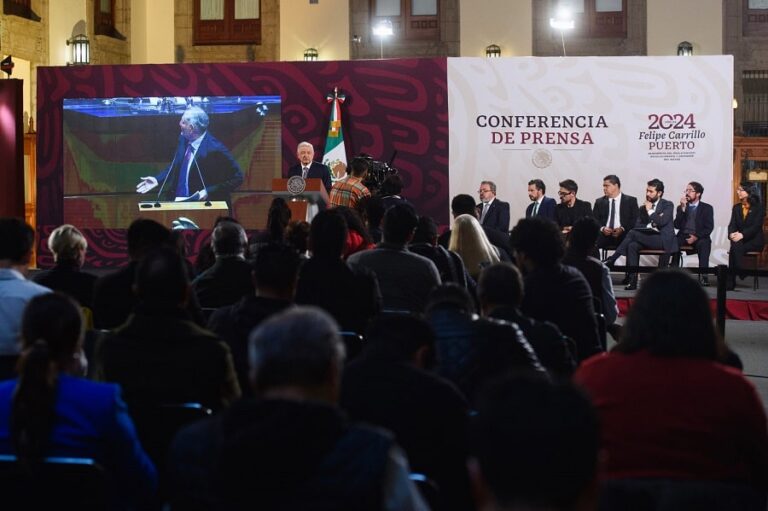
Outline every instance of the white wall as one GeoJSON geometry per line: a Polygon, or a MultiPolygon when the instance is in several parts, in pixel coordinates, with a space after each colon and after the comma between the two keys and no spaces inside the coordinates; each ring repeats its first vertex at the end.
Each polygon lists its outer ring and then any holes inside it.
{"type": "Polygon", "coordinates": [[[517,56],[530,56],[532,52],[533,29],[532,14],[532,0],[461,0],[460,5],[461,20],[460,25],[461,56],[472,57],[485,57],[485,48],[492,43],[501,46],[502,57],[517,56]]]}
{"type": "Polygon", "coordinates": [[[647,0],[647,47],[649,56],[676,55],[678,43],[685,41],[692,43],[694,55],[717,55],[723,53],[723,4],[721,0],[647,0]]]}
{"type": "Polygon", "coordinates": [[[316,4],[310,4],[305,0],[280,1],[280,61],[293,61],[302,60],[304,50],[311,47],[317,49],[319,53],[319,60],[349,60],[350,37],[349,32],[349,0],[322,0],[316,4]]]}
{"type": "Polygon", "coordinates": [[[131,0],[131,63],[136,64],[161,64],[174,62],[174,0],[131,0]]]}

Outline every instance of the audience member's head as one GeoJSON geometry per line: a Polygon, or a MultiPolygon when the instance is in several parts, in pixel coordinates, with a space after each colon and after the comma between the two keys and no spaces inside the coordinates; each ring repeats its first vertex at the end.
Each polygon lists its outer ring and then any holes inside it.
{"type": "Polygon", "coordinates": [[[451,205],[452,216],[455,218],[463,214],[477,215],[476,209],[475,200],[471,195],[465,194],[460,194],[453,197],[451,205]]]}
{"type": "Polygon", "coordinates": [[[295,288],[301,259],[296,249],[291,246],[284,244],[270,243],[260,248],[253,263],[253,275],[256,294],[260,296],[270,296],[292,300],[295,288]]]}
{"type": "Polygon", "coordinates": [[[569,242],[570,251],[586,256],[592,253],[600,234],[600,224],[592,217],[583,217],[575,222],[570,233],[569,242]]]}
{"type": "Polygon", "coordinates": [[[345,245],[348,230],[346,221],[342,215],[335,208],[321,211],[314,217],[310,226],[309,245],[313,257],[336,260],[341,258],[345,245]]]}
{"type": "Polygon", "coordinates": [[[292,214],[286,201],[280,197],[275,197],[270,206],[267,217],[267,229],[271,241],[282,241],[284,234],[286,228],[291,219],[292,214]]]}
{"type": "Polygon", "coordinates": [[[365,158],[359,156],[352,159],[348,172],[353,176],[357,178],[362,179],[367,175],[369,168],[369,161],[365,158]]]}
{"type": "Polygon", "coordinates": [[[288,225],[285,232],[285,241],[296,249],[299,253],[304,254],[308,249],[308,237],[309,239],[310,224],[306,221],[302,220],[300,221],[291,221],[288,225]]]}
{"type": "Polygon", "coordinates": [[[428,314],[436,310],[454,310],[465,313],[474,313],[474,306],[471,295],[465,288],[453,283],[445,283],[433,289],[430,293],[426,308],[428,314]]]}
{"type": "Polygon", "coordinates": [[[411,363],[421,368],[428,369],[434,365],[434,354],[435,334],[429,323],[419,316],[407,314],[382,314],[371,320],[366,331],[366,342],[364,356],[371,359],[396,363],[411,363]]]}
{"type": "Polygon", "coordinates": [[[477,414],[472,423],[470,470],[478,499],[477,508],[561,511],[581,509],[594,509],[596,496],[596,476],[598,459],[599,435],[597,415],[588,399],[569,383],[554,384],[544,378],[531,375],[521,375],[503,379],[488,387],[480,395],[477,406],[477,414]]]}
{"type": "Polygon", "coordinates": [[[170,240],[170,230],[153,220],[147,219],[137,219],[130,224],[127,234],[128,256],[134,261],[138,261],[149,252],[168,244],[170,240]]]}
{"type": "Polygon", "coordinates": [[[652,354],[658,356],[718,359],[721,346],[714,325],[708,296],[697,281],[685,272],[670,269],[655,272],[645,279],[628,314],[622,333],[621,341],[614,350],[626,353],[648,350],[652,354]]]}
{"type": "Polygon", "coordinates": [[[0,254],[0,267],[21,266],[25,266],[28,264],[34,244],[34,230],[22,220],[15,218],[0,218],[0,254]]]}
{"type": "Polygon", "coordinates": [[[353,231],[360,235],[366,243],[373,243],[372,239],[361,217],[357,211],[346,206],[339,206],[335,208],[344,218],[349,231],[353,231]]]}
{"type": "Polygon", "coordinates": [[[404,184],[402,178],[399,174],[389,174],[384,180],[380,188],[379,193],[382,197],[393,196],[399,196],[402,191],[404,184]]]}
{"type": "Polygon", "coordinates": [[[236,256],[243,256],[247,248],[248,242],[246,233],[242,226],[238,223],[226,221],[218,224],[214,229],[212,235],[212,246],[215,257],[236,256]]]}
{"type": "Polygon", "coordinates": [[[56,262],[62,262],[73,263],[81,267],[85,259],[88,244],[82,233],[74,226],[69,224],[64,224],[53,230],[48,239],[48,246],[52,253],[56,262]]]}
{"type": "Polygon", "coordinates": [[[486,315],[498,307],[519,307],[523,298],[523,280],[519,270],[513,264],[506,262],[500,262],[483,269],[477,282],[477,294],[482,313],[486,315]]]}
{"type": "Polygon", "coordinates": [[[413,208],[406,204],[396,204],[388,209],[385,214],[383,222],[383,242],[399,245],[404,245],[410,242],[417,226],[418,218],[413,208]]]}
{"type": "Polygon", "coordinates": [[[464,214],[455,217],[449,241],[449,249],[458,253],[461,257],[468,272],[473,278],[477,278],[483,267],[500,261],[498,249],[492,245],[475,215],[464,214]]]}
{"type": "Polygon", "coordinates": [[[375,196],[371,197],[365,197],[361,198],[357,205],[357,209],[365,220],[369,229],[379,229],[386,210],[381,197],[375,196]]]}
{"type": "Polygon", "coordinates": [[[513,229],[510,235],[510,244],[517,254],[517,258],[524,269],[529,270],[541,267],[550,267],[558,263],[564,255],[564,248],[560,232],[556,224],[546,219],[538,217],[521,219],[513,229]]]}
{"type": "Polygon", "coordinates": [[[417,227],[412,240],[412,243],[425,243],[436,246],[438,238],[437,226],[434,220],[428,216],[421,216],[418,220],[417,227]]]}
{"type": "Polygon", "coordinates": [[[174,309],[183,306],[186,302],[189,292],[189,283],[186,269],[181,256],[175,250],[168,248],[161,248],[146,255],[139,264],[136,271],[134,289],[140,303],[147,307],[154,308],[158,310],[174,309]]]}
{"type": "Polygon", "coordinates": [[[48,448],[48,443],[55,414],[57,372],[65,372],[80,375],[84,374],[85,362],[81,352],[81,344],[83,333],[83,321],[79,306],[70,298],[62,294],[50,293],[35,297],[28,303],[23,315],[21,329],[22,351],[18,364],[19,379],[14,394],[10,421],[11,439],[16,453],[22,463],[26,464],[42,458],[48,448]]]}
{"type": "Polygon", "coordinates": [[[317,307],[298,306],[269,318],[254,330],[249,339],[249,359],[252,382],[256,396],[271,398],[311,399],[334,403],[338,400],[340,374],[345,355],[344,346],[338,333],[339,327],[330,315],[317,307]]]}

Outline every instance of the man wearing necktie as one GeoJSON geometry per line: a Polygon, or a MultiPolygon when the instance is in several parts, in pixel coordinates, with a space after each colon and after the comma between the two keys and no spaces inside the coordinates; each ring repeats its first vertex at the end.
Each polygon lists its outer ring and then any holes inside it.
{"type": "MultiPolygon", "coordinates": [[[[637,266],[639,262],[639,250],[646,249],[664,250],[664,254],[659,257],[659,267],[668,266],[670,255],[678,250],[674,230],[673,216],[674,212],[674,206],[672,202],[662,198],[664,191],[664,183],[658,179],[652,179],[647,183],[646,200],[643,206],[639,208],[639,213],[636,225],[627,235],[611,256],[604,261],[610,268],[620,256],[627,256],[627,266],[637,266]]],[[[633,290],[637,288],[637,274],[631,274],[626,289],[633,290]]]]}
{"type": "MultiPolygon", "coordinates": [[[[700,200],[704,190],[702,185],[697,182],[689,182],[686,187],[677,210],[674,226],[678,231],[677,238],[679,246],[690,245],[698,256],[699,268],[704,269],[708,268],[711,249],[711,240],[710,236],[714,227],[714,215],[712,206],[700,200]]],[[[708,285],[708,275],[700,275],[699,279],[702,285],[708,285]]]]}
{"type": "Polygon", "coordinates": [[[185,111],[179,123],[180,135],[175,154],[171,164],[159,175],[142,177],[136,188],[136,192],[144,194],[158,187],[157,200],[170,201],[229,201],[231,192],[243,183],[243,175],[238,164],[225,146],[208,132],[209,116],[205,111],[193,105],[185,111]]]}
{"type": "Polygon", "coordinates": [[[500,200],[496,198],[496,184],[491,181],[482,181],[479,187],[478,192],[480,203],[476,205],[476,211],[480,222],[483,227],[497,230],[506,234],[509,232],[510,214],[509,203],[500,200]]]}
{"type": "Polygon", "coordinates": [[[528,182],[528,192],[529,198],[532,202],[526,209],[525,218],[538,217],[545,218],[554,222],[556,221],[555,211],[556,207],[556,201],[552,198],[545,197],[546,185],[541,179],[533,179],[528,182]]]}
{"type": "Polygon", "coordinates": [[[322,179],[326,192],[329,194],[332,186],[331,172],[328,166],[313,160],[315,154],[313,145],[308,142],[303,141],[298,144],[297,151],[297,155],[298,163],[289,168],[287,177],[300,176],[306,179],[322,179]]]}

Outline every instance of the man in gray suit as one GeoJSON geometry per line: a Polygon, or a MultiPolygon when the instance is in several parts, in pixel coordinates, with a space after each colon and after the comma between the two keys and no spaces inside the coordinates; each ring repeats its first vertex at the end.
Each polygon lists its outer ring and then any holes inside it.
{"type": "MultiPolygon", "coordinates": [[[[674,203],[662,198],[664,191],[664,183],[658,179],[652,179],[647,184],[645,204],[639,208],[639,214],[635,228],[630,231],[612,255],[604,261],[610,268],[620,256],[627,256],[627,266],[637,266],[639,262],[639,250],[644,249],[664,250],[664,254],[659,257],[659,267],[668,266],[670,255],[678,250],[674,230],[673,218],[674,214],[674,203]]],[[[626,290],[637,290],[637,274],[631,274],[626,290]]]]}

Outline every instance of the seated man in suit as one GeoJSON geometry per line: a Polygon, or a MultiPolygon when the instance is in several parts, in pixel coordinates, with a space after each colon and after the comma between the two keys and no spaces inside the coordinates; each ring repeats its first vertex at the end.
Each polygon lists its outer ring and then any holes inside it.
{"type": "Polygon", "coordinates": [[[243,183],[243,175],[239,166],[225,146],[208,132],[209,115],[199,107],[193,106],[185,111],[180,121],[180,137],[172,163],[160,175],[142,177],[136,188],[137,192],[143,194],[161,185],[156,199],[170,201],[194,201],[217,200],[229,202],[231,192],[243,183]]]}
{"type": "MultiPolygon", "coordinates": [[[[593,213],[601,227],[597,243],[597,249],[613,249],[619,245],[628,231],[634,227],[637,219],[638,205],[636,197],[621,193],[621,181],[617,175],[606,175],[603,180],[603,190],[604,196],[595,200],[593,213]]],[[[629,284],[629,275],[627,274],[622,284],[629,284]]]]}
{"type": "MultiPolygon", "coordinates": [[[[507,232],[483,225],[483,230],[491,244],[499,250],[499,257],[503,260],[509,261],[513,260],[511,248],[509,244],[509,236],[507,232]]],[[[454,219],[463,214],[476,215],[478,214],[473,198],[467,194],[459,194],[454,197],[451,202],[451,212],[454,219]]],[[[451,231],[452,230],[448,229],[438,237],[438,244],[448,250],[451,231]]]]}
{"type": "Polygon", "coordinates": [[[479,197],[481,202],[476,205],[478,217],[482,226],[495,229],[505,233],[509,233],[510,213],[509,203],[496,199],[496,186],[494,182],[488,181],[482,181],[478,191],[479,197]]]}
{"type": "Polygon", "coordinates": [[[327,166],[319,162],[313,161],[314,155],[314,147],[309,142],[303,141],[298,144],[297,151],[297,157],[299,162],[289,168],[287,177],[300,176],[306,179],[312,179],[317,178],[322,180],[327,193],[330,193],[332,186],[331,171],[327,166]]]}
{"type": "MultiPolygon", "coordinates": [[[[665,253],[659,257],[659,267],[668,266],[670,255],[677,250],[677,241],[675,237],[673,222],[674,206],[672,202],[662,198],[664,191],[664,183],[658,179],[652,179],[647,184],[645,205],[640,208],[636,226],[627,235],[611,256],[605,262],[610,268],[620,256],[627,256],[627,266],[637,266],[639,262],[639,250],[644,249],[663,249],[665,253]]],[[[626,290],[637,290],[637,274],[631,274],[626,290]]]]}
{"type": "Polygon", "coordinates": [[[568,235],[576,221],[582,218],[592,216],[592,209],[590,204],[586,201],[577,199],[578,185],[574,180],[567,179],[559,183],[560,189],[558,193],[561,203],[556,205],[555,212],[556,222],[564,235],[568,235]]]}
{"type": "MultiPolygon", "coordinates": [[[[710,236],[714,227],[714,215],[712,206],[700,200],[704,190],[700,183],[693,181],[686,186],[685,193],[681,200],[677,210],[674,227],[679,230],[676,237],[680,246],[691,245],[698,255],[699,268],[704,269],[709,268],[709,259],[711,251],[711,240],[710,236]]],[[[699,276],[700,283],[705,286],[709,286],[708,277],[705,273],[699,276]]]]}
{"type": "Polygon", "coordinates": [[[528,192],[529,198],[532,202],[526,209],[525,218],[538,217],[544,218],[556,222],[555,212],[556,204],[554,199],[545,196],[546,186],[544,182],[540,179],[533,179],[528,182],[528,192]]]}

